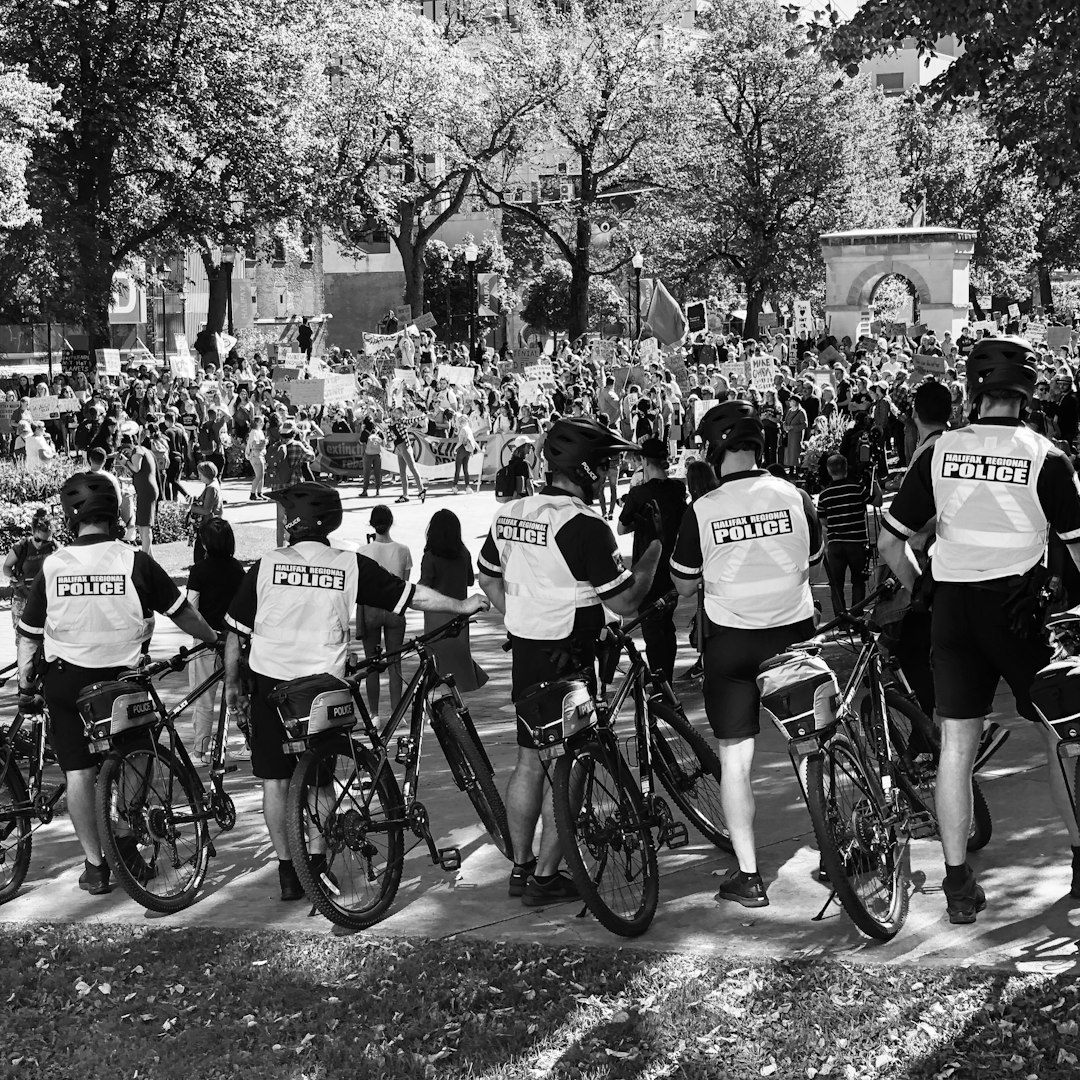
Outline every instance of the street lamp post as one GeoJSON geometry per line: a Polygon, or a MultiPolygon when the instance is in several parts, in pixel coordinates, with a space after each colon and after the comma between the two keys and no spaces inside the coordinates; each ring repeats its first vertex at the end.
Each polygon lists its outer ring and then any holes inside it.
{"type": "Polygon", "coordinates": [[[475,346],[476,336],[476,320],[477,316],[476,303],[476,264],[479,252],[476,244],[471,242],[463,249],[468,271],[468,307],[469,323],[468,327],[469,343],[469,356],[470,362],[476,363],[476,350],[475,346]]]}
{"type": "Polygon", "coordinates": [[[156,275],[161,288],[161,326],[160,330],[162,361],[164,370],[168,368],[166,319],[166,280],[172,269],[166,262],[162,262],[156,269],[156,275]]]}
{"type": "Polygon", "coordinates": [[[644,257],[641,252],[636,252],[631,261],[635,277],[635,306],[636,338],[640,339],[642,330],[641,313],[641,278],[644,261],[644,257]]]}
{"type": "Polygon", "coordinates": [[[225,271],[227,318],[227,329],[230,336],[234,335],[232,291],[232,279],[233,269],[237,253],[235,247],[230,245],[222,248],[221,265],[225,271]]]}

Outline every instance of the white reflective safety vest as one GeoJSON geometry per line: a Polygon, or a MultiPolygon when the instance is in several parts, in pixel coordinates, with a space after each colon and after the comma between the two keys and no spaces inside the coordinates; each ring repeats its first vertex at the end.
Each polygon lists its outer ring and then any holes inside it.
{"type": "Polygon", "coordinates": [[[699,528],[705,612],[718,625],[743,629],[765,629],[788,625],[812,617],[814,609],[809,583],[810,529],[801,491],[787,481],[765,474],[729,480],[698,500],[693,507],[699,528]]]}
{"type": "Polygon", "coordinates": [[[575,579],[555,540],[558,530],[581,513],[598,517],[581,499],[570,495],[537,494],[505,504],[492,526],[492,533],[499,553],[505,592],[504,625],[512,636],[536,640],[560,640],[571,636],[577,609],[600,605],[601,601],[590,583],[575,579]]]}
{"type": "Polygon", "coordinates": [[[1048,543],[1048,523],[1037,494],[1037,478],[1052,443],[1025,426],[1002,426],[977,423],[943,434],[934,445],[931,476],[937,520],[933,563],[935,580],[950,582],[982,582],[1025,573],[1043,558],[1048,543]]]}
{"type": "Polygon", "coordinates": [[[313,541],[302,541],[294,546],[275,549],[260,560],[256,589],[256,613],[251,637],[249,664],[253,671],[281,681],[322,673],[344,677],[352,622],[357,601],[359,574],[356,552],[335,549],[313,541]]]}
{"type": "Polygon", "coordinates": [[[46,593],[46,617],[44,631],[44,653],[47,661],[59,659],[84,668],[130,667],[138,663],[143,642],[152,637],[154,617],[146,618],[132,576],[136,552],[129,545],[116,541],[63,548],[47,557],[42,567],[46,593]]]}

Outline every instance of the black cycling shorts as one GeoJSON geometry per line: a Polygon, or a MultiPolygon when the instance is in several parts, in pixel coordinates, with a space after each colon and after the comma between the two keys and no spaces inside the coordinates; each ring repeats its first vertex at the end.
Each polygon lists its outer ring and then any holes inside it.
{"type": "Polygon", "coordinates": [[[718,739],[742,739],[756,736],[759,732],[760,697],[756,680],[761,665],[794,643],[808,639],[814,635],[813,619],[807,619],[796,623],[768,629],[747,629],[731,628],[709,623],[703,658],[703,688],[706,713],[713,731],[718,739]]]}
{"type": "Polygon", "coordinates": [[[994,698],[1000,679],[1004,678],[1014,695],[1018,714],[1032,721],[1038,720],[1029,694],[1036,673],[1052,658],[1052,648],[1041,640],[1024,640],[1010,630],[1003,606],[1005,593],[968,584],[937,582],[934,591],[931,628],[934,689],[938,714],[944,718],[971,719],[984,717],[992,711],[994,698]]]}
{"type": "Polygon", "coordinates": [[[255,692],[251,699],[251,757],[253,774],[260,779],[288,780],[292,777],[298,756],[286,753],[282,747],[285,736],[285,730],[277,710],[269,701],[269,694],[284,680],[277,680],[252,671],[255,684],[255,692]]]}
{"type": "Polygon", "coordinates": [[[76,708],[76,700],[84,689],[94,683],[113,680],[123,668],[89,669],[73,665],[61,659],[47,665],[42,685],[44,698],[48,707],[51,744],[61,769],[66,772],[96,768],[101,758],[91,751],[84,734],[83,721],[76,708]]]}
{"type": "MultiPolygon", "coordinates": [[[[515,702],[536,683],[553,681],[562,678],[583,677],[593,695],[597,693],[595,666],[595,641],[575,641],[572,648],[564,642],[550,642],[512,638],[512,683],[511,700],[515,702]]],[[[517,721],[517,743],[519,747],[534,748],[530,729],[519,717],[517,721]]]]}

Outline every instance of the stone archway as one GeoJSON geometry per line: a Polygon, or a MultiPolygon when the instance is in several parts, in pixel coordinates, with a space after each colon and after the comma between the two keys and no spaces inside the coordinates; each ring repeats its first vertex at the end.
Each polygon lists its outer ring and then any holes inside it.
{"type": "Polygon", "coordinates": [[[969,267],[976,233],[971,230],[936,228],[901,228],[886,230],[863,230],[824,234],[820,240],[826,271],[826,319],[831,333],[839,339],[846,335],[854,339],[875,285],[886,276],[896,274],[909,280],[919,295],[922,321],[939,334],[948,331],[956,338],[969,316],[969,267]]]}

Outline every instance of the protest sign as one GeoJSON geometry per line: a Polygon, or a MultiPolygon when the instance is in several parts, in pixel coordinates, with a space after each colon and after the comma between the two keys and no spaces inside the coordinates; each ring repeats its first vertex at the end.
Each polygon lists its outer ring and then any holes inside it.
{"type": "Polygon", "coordinates": [[[411,390],[417,390],[419,387],[419,381],[415,370],[410,368],[395,368],[393,379],[394,383],[399,383],[411,390]]]}
{"type": "Polygon", "coordinates": [[[1065,326],[1049,326],[1046,330],[1046,344],[1053,349],[1057,349],[1063,347],[1068,347],[1071,345],[1073,333],[1071,327],[1065,326]]]}
{"type": "Polygon", "coordinates": [[[989,312],[992,307],[992,298],[988,295],[977,295],[977,303],[980,309],[985,312],[989,312]]]}
{"type": "Polygon", "coordinates": [[[717,374],[721,376],[728,382],[729,386],[734,386],[745,383],[746,369],[744,362],[729,362],[718,365],[717,370],[717,374]]]}
{"type": "Polygon", "coordinates": [[[421,331],[426,330],[434,330],[438,324],[435,316],[430,312],[424,312],[419,316],[412,320],[412,326],[421,331]]]}
{"type": "Polygon", "coordinates": [[[169,369],[176,378],[192,379],[196,378],[196,368],[194,356],[191,354],[185,334],[175,334],[175,352],[168,354],[169,369]]]}
{"type": "Polygon", "coordinates": [[[272,369],[272,377],[275,382],[282,381],[291,381],[298,380],[303,370],[303,367],[295,366],[275,365],[272,369]]]}
{"type": "Polygon", "coordinates": [[[96,350],[96,371],[109,375],[119,375],[121,371],[120,349],[105,348],[96,350]]]}
{"type": "Polygon", "coordinates": [[[794,313],[793,328],[796,334],[804,332],[809,336],[813,334],[814,328],[812,310],[810,301],[802,300],[795,300],[794,305],[794,313]]]}
{"type": "Polygon", "coordinates": [[[689,390],[689,372],[686,364],[681,358],[675,357],[671,357],[667,363],[667,367],[672,373],[677,385],[684,394],[689,390]]]}
{"type": "Polygon", "coordinates": [[[61,369],[64,374],[89,374],[97,371],[96,359],[92,358],[89,350],[79,350],[65,349],[62,354],[61,361],[61,369]]]}
{"type": "Polygon", "coordinates": [[[395,317],[400,326],[404,326],[412,321],[412,306],[408,304],[396,306],[394,310],[395,317]]]}
{"type": "Polygon", "coordinates": [[[646,364],[659,362],[660,358],[659,343],[656,338],[649,338],[640,342],[638,356],[640,363],[646,364]]]}
{"type": "Polygon", "coordinates": [[[924,354],[916,354],[912,360],[912,370],[921,375],[931,374],[936,375],[944,375],[946,370],[946,361],[944,357],[924,354]]]}
{"type": "Polygon", "coordinates": [[[513,356],[512,369],[514,373],[521,374],[524,370],[526,366],[537,362],[543,354],[542,348],[538,346],[526,346],[516,350],[513,356]]]}
{"type": "Polygon", "coordinates": [[[475,380],[475,370],[471,367],[460,367],[451,365],[441,364],[437,370],[437,378],[446,380],[449,385],[461,387],[471,387],[475,380]]]}
{"type": "Polygon", "coordinates": [[[526,405],[531,406],[540,401],[541,395],[541,386],[538,382],[530,378],[524,378],[520,384],[518,394],[518,400],[520,405],[526,405]]]}
{"type": "Polygon", "coordinates": [[[843,359],[841,354],[834,346],[830,345],[820,352],[818,358],[820,363],[831,365],[843,359]]]}
{"type": "Polygon", "coordinates": [[[748,385],[762,393],[775,388],[775,380],[776,370],[773,357],[769,356],[758,356],[745,362],[747,367],[746,380],[748,385]]]}
{"type": "Polygon", "coordinates": [[[616,350],[617,342],[613,339],[606,339],[600,341],[594,348],[594,354],[598,360],[607,366],[613,364],[616,358],[616,350]]]}
{"type": "Polygon", "coordinates": [[[907,336],[916,341],[920,339],[929,332],[928,327],[925,323],[920,323],[908,328],[907,336]]]}
{"type": "Polygon", "coordinates": [[[541,385],[548,384],[555,385],[555,380],[553,367],[551,363],[547,362],[540,362],[532,365],[526,368],[524,372],[525,378],[541,385]]]}
{"type": "Polygon", "coordinates": [[[333,404],[345,404],[350,402],[357,396],[357,389],[355,377],[348,374],[334,374],[330,373],[322,381],[324,385],[324,403],[328,405],[333,404]]]}
{"type": "Polygon", "coordinates": [[[1027,324],[1024,330],[1024,336],[1033,344],[1041,345],[1045,343],[1047,338],[1047,328],[1045,324],[1039,321],[1032,321],[1027,324]]]}
{"type": "Polygon", "coordinates": [[[14,413],[19,406],[19,402],[14,402],[0,401],[0,434],[9,435],[13,429],[13,423],[12,418],[14,413]]]}
{"type": "Polygon", "coordinates": [[[325,381],[320,379],[312,379],[310,380],[299,380],[282,384],[282,392],[288,397],[290,404],[299,407],[323,405],[325,396],[325,381]]]}
{"type": "Polygon", "coordinates": [[[1008,304],[1008,314],[1011,319],[1020,319],[1020,310],[1019,305],[1015,303],[1008,304]]]}

